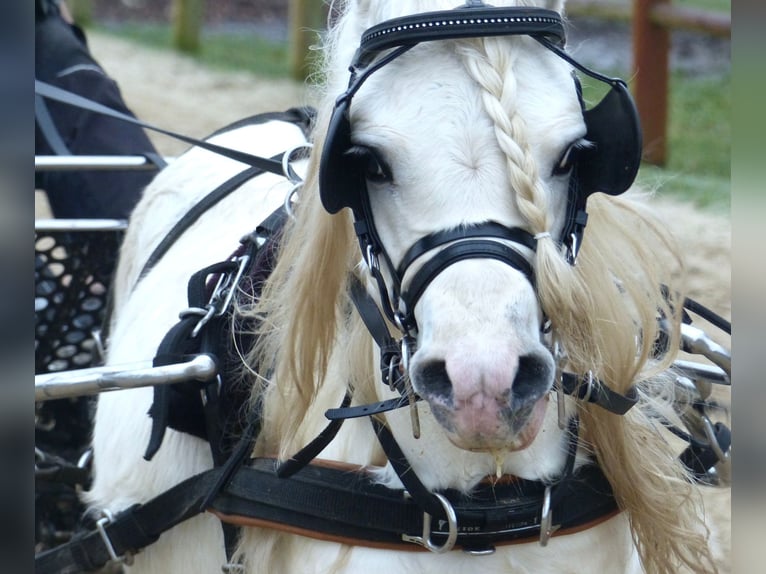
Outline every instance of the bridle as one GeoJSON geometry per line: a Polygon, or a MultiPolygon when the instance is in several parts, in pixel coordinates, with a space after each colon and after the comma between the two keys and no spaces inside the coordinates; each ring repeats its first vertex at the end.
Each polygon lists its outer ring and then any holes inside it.
{"type": "MultiPolygon", "coordinates": [[[[604,76],[578,63],[563,51],[565,33],[562,17],[553,10],[519,7],[492,7],[476,0],[452,10],[429,12],[388,20],[365,31],[351,63],[348,87],[336,100],[320,161],[319,181],[321,201],[328,212],[333,214],[348,206],[352,211],[355,231],[364,260],[379,294],[379,307],[383,314],[402,334],[399,356],[391,350],[393,342],[384,335],[374,336],[382,350],[381,365],[384,381],[392,384],[392,367],[406,361],[414,345],[418,329],[413,310],[429,284],[449,266],[467,259],[492,259],[505,263],[525,276],[534,289],[536,284],[535,271],[524,250],[535,251],[538,239],[526,229],[489,221],[436,231],[418,239],[406,251],[400,263],[395,265],[386,250],[377,230],[363,171],[348,158],[352,145],[352,127],[350,108],[354,96],[372,74],[421,43],[442,40],[497,36],[529,36],[585,74],[609,85],[611,89],[599,104],[589,110],[585,109],[579,80],[572,74],[587,130],[586,138],[592,145],[580,151],[569,180],[566,217],[559,241],[570,264],[575,264],[587,221],[586,200],[595,191],[619,196],[633,184],[640,162],[641,134],[637,112],[624,80],[604,76]],[[417,260],[421,264],[411,275],[407,288],[402,290],[403,278],[417,260]]],[[[361,300],[368,296],[360,289],[352,290],[352,298],[367,325],[380,322],[370,304],[361,300]]]]}
{"type": "Polygon", "coordinates": [[[328,212],[335,213],[347,206],[352,210],[355,230],[364,259],[378,287],[383,312],[405,335],[415,331],[414,307],[428,284],[442,271],[456,262],[470,258],[492,258],[503,262],[523,273],[534,287],[534,271],[524,255],[509,243],[535,250],[535,237],[523,228],[510,228],[492,221],[437,232],[421,238],[410,247],[399,265],[395,267],[378,235],[363,173],[348,158],[352,129],[349,109],[354,96],[371,75],[420,43],[440,40],[494,36],[528,35],[584,73],[611,86],[611,90],[596,108],[585,110],[578,81],[575,82],[587,129],[586,138],[594,144],[582,153],[570,178],[566,221],[559,240],[566,249],[568,260],[574,265],[587,221],[585,206],[588,195],[596,191],[617,195],[627,190],[634,180],[640,162],[641,140],[638,118],[632,99],[623,80],[603,76],[576,62],[561,49],[566,41],[562,18],[557,12],[545,9],[513,7],[503,8],[490,7],[480,2],[473,2],[453,10],[424,13],[386,21],[365,31],[350,67],[351,75],[347,89],[336,101],[320,163],[320,192],[323,205],[328,212]],[[403,276],[414,261],[437,247],[443,247],[415,274],[407,291],[401,290],[403,276]],[[381,266],[385,265],[393,284],[388,290],[381,266]]]}

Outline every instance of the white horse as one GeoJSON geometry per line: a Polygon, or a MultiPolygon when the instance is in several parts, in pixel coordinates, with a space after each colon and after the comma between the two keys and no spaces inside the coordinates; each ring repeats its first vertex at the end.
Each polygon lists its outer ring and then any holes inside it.
{"type": "MultiPolygon", "coordinates": [[[[671,396],[646,391],[674,359],[674,352],[653,359],[659,311],[672,321],[670,349],[678,348],[678,309],[659,287],[666,284],[671,294],[681,291],[682,268],[677,248],[639,200],[596,194],[588,200],[589,219],[579,255],[568,234],[571,167],[590,145],[570,62],[526,32],[478,33],[439,39],[422,36],[449,20],[430,19],[408,40],[355,56],[365,30],[396,17],[455,9],[455,0],[349,0],[326,40],[324,103],[318,113],[311,157],[298,167],[305,179],[282,241],[278,263],[257,303],[240,305],[259,319],[258,345],[246,358],[260,372],[245,372],[264,421],[252,456],[288,458],[312,440],[327,424],[324,414],[352,390],[354,405],[400,396],[380,382],[380,351],[349,300],[350,276],[358,276],[385,315],[393,338],[406,332],[405,359],[393,369],[405,389],[425,399],[415,406],[380,415],[426,490],[471,493],[486,477],[509,476],[555,484],[572,461],[576,469],[600,465],[622,512],[579,531],[552,537],[545,546],[530,538],[480,556],[465,552],[410,552],[311,537],[264,527],[248,527],[242,531],[237,556],[247,572],[610,572],[714,572],[696,490],[655,416],[670,409],[671,396]],[[638,403],[623,416],[553,390],[560,370],[587,376],[622,396],[637,388],[638,403]],[[357,79],[392,51],[402,51],[346,93],[346,114],[326,139],[336,98],[348,89],[350,62],[358,63],[357,79]],[[371,251],[360,253],[350,210],[375,231],[371,251]],[[575,460],[567,456],[575,414],[580,426],[575,460]],[[507,230],[523,230],[530,243],[482,226],[488,222],[507,230]],[[408,251],[427,235],[445,241],[408,251]],[[454,231],[478,229],[478,237],[461,240],[454,231]],[[413,429],[411,409],[419,415],[419,433],[413,429]],[[462,243],[468,257],[452,246],[462,243]]],[[[253,179],[199,218],[140,281],[138,271],[174,223],[211,189],[246,166],[195,147],[158,175],[133,214],[115,279],[115,306],[108,349],[110,365],[152,359],[163,336],[186,306],[186,281],[195,270],[229,256],[241,238],[284,202],[293,185],[271,173],[253,179]]],[[[151,428],[151,388],[103,394],[99,399],[93,440],[95,479],[86,499],[91,507],[116,512],[147,500],[214,464],[206,441],[171,429],[151,462],[143,459],[151,428]]],[[[219,518],[204,513],[175,527],[137,555],[130,571],[163,573],[218,572],[226,561],[219,518]]],[[[401,490],[401,478],[382,450],[370,421],[363,417],[347,421],[321,458],[367,468],[381,485],[401,490]]],[[[222,133],[211,141],[267,158],[304,143],[304,133],[292,123],[274,121],[222,133]]],[[[563,0],[506,1],[494,5],[544,8],[562,13],[563,0]]],[[[477,14],[485,8],[472,1],[459,13],[477,14]]]]}

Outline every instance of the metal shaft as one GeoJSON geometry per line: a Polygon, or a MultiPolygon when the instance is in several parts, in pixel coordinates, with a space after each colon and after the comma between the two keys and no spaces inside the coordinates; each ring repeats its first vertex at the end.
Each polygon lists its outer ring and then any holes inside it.
{"type": "Polygon", "coordinates": [[[206,381],[217,375],[216,362],[208,355],[199,355],[187,362],[153,368],[150,361],[126,365],[115,365],[40,375],[35,376],[35,401],[40,401],[96,394],[108,391],[128,389],[193,380],[206,381]]]}

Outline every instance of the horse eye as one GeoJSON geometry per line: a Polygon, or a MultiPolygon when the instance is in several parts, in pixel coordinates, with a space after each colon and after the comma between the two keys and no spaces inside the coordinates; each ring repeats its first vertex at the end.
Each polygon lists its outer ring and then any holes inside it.
{"type": "Polygon", "coordinates": [[[385,183],[392,181],[391,171],[387,163],[381,158],[379,153],[369,147],[357,145],[349,149],[346,154],[353,163],[368,182],[377,183],[385,183]]]}
{"type": "Polygon", "coordinates": [[[555,165],[552,171],[552,176],[563,176],[569,174],[577,158],[577,152],[582,147],[579,141],[570,145],[565,151],[555,165]]]}

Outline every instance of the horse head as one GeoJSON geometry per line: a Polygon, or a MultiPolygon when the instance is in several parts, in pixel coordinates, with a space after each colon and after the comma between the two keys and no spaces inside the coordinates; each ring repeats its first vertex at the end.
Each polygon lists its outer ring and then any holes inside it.
{"type": "Polygon", "coordinates": [[[404,353],[413,355],[403,368],[454,446],[473,451],[508,452],[526,448],[535,439],[545,417],[556,370],[544,300],[537,289],[554,290],[548,270],[540,274],[538,268],[572,264],[583,232],[576,220],[584,209],[584,189],[619,194],[631,183],[637,167],[640,142],[635,114],[626,92],[620,92],[620,119],[630,123],[633,133],[626,134],[629,177],[617,183],[594,180],[594,132],[585,112],[578,82],[573,77],[571,59],[563,57],[564,34],[559,13],[550,9],[516,7],[504,10],[473,1],[461,7],[407,16],[395,1],[373,9],[365,2],[356,13],[369,15],[340,33],[359,37],[349,76],[331,79],[331,85],[347,84],[336,102],[324,146],[319,174],[322,203],[331,214],[345,207],[351,208],[371,287],[387,317],[405,334],[404,353]]]}

